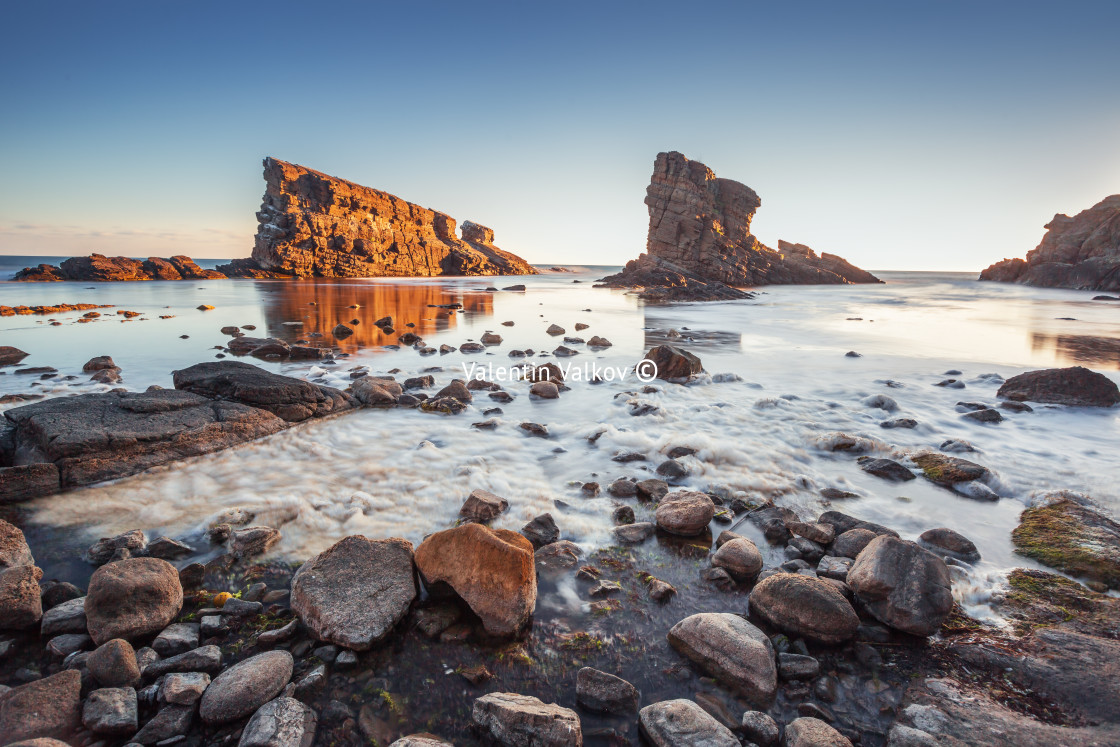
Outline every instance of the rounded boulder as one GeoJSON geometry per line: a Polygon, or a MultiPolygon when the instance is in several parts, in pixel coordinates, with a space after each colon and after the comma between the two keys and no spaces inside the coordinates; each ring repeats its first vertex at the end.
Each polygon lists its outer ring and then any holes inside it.
{"type": "Polygon", "coordinates": [[[95,643],[99,645],[115,638],[130,640],[159,633],[173,621],[180,611],[183,603],[183,592],[177,569],[168,562],[160,559],[147,557],[127,559],[105,565],[97,569],[91,577],[84,605],[88,631],[95,643]]]}

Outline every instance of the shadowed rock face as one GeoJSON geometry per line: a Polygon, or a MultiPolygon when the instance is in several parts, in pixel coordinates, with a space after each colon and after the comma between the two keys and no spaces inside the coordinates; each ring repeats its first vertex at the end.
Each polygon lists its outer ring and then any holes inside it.
{"type": "Polygon", "coordinates": [[[1120,195],[1113,195],[1072,217],[1058,213],[1045,227],[1047,231],[1037,248],[1027,253],[1026,259],[1005,259],[986,268],[980,275],[980,280],[1011,282],[1035,286],[1115,291],[1120,289],[1120,195]]]}
{"type": "Polygon", "coordinates": [[[386,193],[268,157],[264,162],[266,190],[258,216],[259,226],[252,257],[258,269],[298,276],[348,277],[537,274],[523,259],[494,247],[492,229],[465,221],[462,240],[456,236],[456,221],[448,215],[410,203],[386,193]]]}
{"type": "MultiPolygon", "coordinates": [[[[698,299],[688,299],[685,294],[677,294],[680,300],[717,300],[733,297],[723,286],[744,286],[768,284],[861,283],[880,282],[877,278],[834,255],[818,255],[807,246],[781,241],[778,252],[764,245],[750,233],[750,223],[762,200],[752,189],[736,181],[717,177],[708,167],[677,152],[658,154],[645,201],[650,217],[646,254],[628,264],[622,273],[603,280],[609,286],[652,286],[665,272],[678,273],[696,283],[717,284],[714,288],[697,288],[698,299]]],[[[679,278],[675,285],[688,284],[679,278]]]]}

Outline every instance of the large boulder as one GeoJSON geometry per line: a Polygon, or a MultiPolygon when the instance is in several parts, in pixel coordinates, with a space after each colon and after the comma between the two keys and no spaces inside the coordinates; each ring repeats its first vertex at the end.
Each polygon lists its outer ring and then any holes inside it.
{"type": "Polygon", "coordinates": [[[740,742],[731,731],[693,701],[684,698],[656,703],[642,708],[639,714],[639,723],[641,732],[653,747],[740,747],[740,742]]]}
{"type": "Polygon", "coordinates": [[[971,461],[935,452],[926,452],[913,456],[912,460],[920,467],[927,478],[936,483],[947,486],[951,486],[958,483],[982,479],[990,474],[988,469],[971,461]]]}
{"type": "Polygon", "coordinates": [[[694,491],[681,491],[664,496],[655,513],[657,526],[664,531],[681,536],[696,536],[705,531],[715,514],[715,505],[707,494],[694,491]]]}
{"type": "Polygon", "coordinates": [[[44,493],[126,476],[157,465],[218,450],[277,432],[285,427],[285,422],[267,411],[231,402],[217,402],[199,395],[173,390],[158,390],[139,393],[112,392],[53,398],[5,411],[4,416],[14,427],[15,448],[31,462],[51,463],[58,477],[53,486],[43,484],[44,493]]]}
{"type": "Polygon", "coordinates": [[[953,603],[949,570],[942,559],[915,543],[890,536],[880,536],[868,544],[856,559],[845,579],[869,613],[884,623],[898,630],[920,636],[929,636],[937,631],[950,613],[953,603]]]}
{"type": "Polygon", "coordinates": [[[638,374],[647,379],[653,377],[671,381],[686,379],[703,372],[703,367],[700,359],[690,352],[670,345],[663,345],[650,348],[639,367],[638,374]],[[644,361],[652,361],[652,366],[644,361]]]}
{"type": "Polygon", "coordinates": [[[371,540],[357,534],[343,539],[303,565],[292,580],[291,607],[315,638],[355,650],[365,650],[386,638],[395,626],[407,613],[417,595],[412,544],[402,539],[371,540]]]}
{"type": "Polygon", "coordinates": [[[580,747],[583,743],[579,716],[572,710],[553,704],[547,704],[534,697],[512,693],[496,692],[475,699],[472,709],[472,721],[494,742],[509,747],[580,747]]]}
{"type": "Polygon", "coordinates": [[[786,727],[783,743],[783,747],[852,747],[852,743],[839,732],[827,723],[814,717],[800,717],[789,723],[786,727]]]}
{"type": "Polygon", "coordinates": [[[776,693],[777,673],[772,645],[763,632],[740,616],[727,613],[702,613],[689,616],[672,627],[667,635],[670,644],[709,674],[729,686],[756,705],[768,706],[776,693]]]}
{"type": "Polygon", "coordinates": [[[176,568],[166,561],[154,558],[132,558],[105,565],[97,569],[91,577],[84,607],[89,634],[98,646],[114,638],[133,640],[158,633],[170,624],[180,612],[183,602],[183,591],[176,568]]]}
{"type": "Polygon", "coordinates": [[[752,541],[744,537],[736,537],[723,543],[712,557],[712,567],[722,568],[738,582],[752,581],[757,577],[763,566],[763,559],[761,553],[752,541]]]}
{"type": "Polygon", "coordinates": [[[21,530],[0,518],[0,569],[22,566],[34,565],[34,558],[21,530]]]}
{"type": "Polygon", "coordinates": [[[417,549],[415,555],[416,565],[427,586],[438,592],[440,584],[450,587],[480,618],[487,632],[496,635],[512,635],[519,631],[530,619],[535,608],[537,588],[533,545],[523,535],[503,529],[494,530],[479,524],[472,523],[436,533],[426,538],[417,549]]]}
{"type": "Polygon", "coordinates": [[[836,586],[822,579],[795,573],[779,573],[765,579],[755,586],[749,597],[750,610],[772,626],[792,636],[801,636],[826,644],[838,644],[853,638],[859,626],[859,619],[851,605],[836,586]]]}
{"type": "Polygon", "coordinates": [[[353,409],[357,403],[353,397],[336,389],[273,373],[247,363],[235,361],[217,361],[197,364],[173,373],[175,389],[196,393],[215,400],[232,401],[266,410],[289,422],[296,422],[353,409]]]}
{"type": "Polygon", "coordinates": [[[280,697],[265,703],[254,714],[243,731],[237,747],[311,747],[314,741],[317,723],[316,713],[305,704],[291,697],[280,697]]]}
{"type": "Polygon", "coordinates": [[[1110,407],[1120,402],[1120,388],[1108,377],[1080,366],[1066,368],[1038,370],[1023,373],[1006,380],[999,388],[997,395],[1013,401],[1028,401],[1076,406],[1110,407]]]}
{"type": "Polygon", "coordinates": [[[206,724],[224,724],[247,716],[278,695],[288,683],[291,677],[294,665],[293,657],[288,651],[276,650],[252,656],[225,670],[212,681],[201,697],[199,713],[206,724]]]}
{"type": "Polygon", "coordinates": [[[19,630],[39,625],[43,615],[40,582],[42,575],[41,569],[31,564],[0,569],[0,630],[19,630]]]}
{"type": "Polygon", "coordinates": [[[49,738],[69,739],[80,725],[81,675],[77,669],[60,672],[15,688],[0,696],[0,738],[6,744],[34,738],[49,738]]]}
{"type": "Polygon", "coordinates": [[[1062,500],[1048,505],[1028,509],[1021,514],[1019,526],[1012,532],[1012,540],[1018,553],[1064,572],[1104,584],[1112,589],[1120,589],[1120,524],[1097,512],[1070,500],[1062,500]]]}

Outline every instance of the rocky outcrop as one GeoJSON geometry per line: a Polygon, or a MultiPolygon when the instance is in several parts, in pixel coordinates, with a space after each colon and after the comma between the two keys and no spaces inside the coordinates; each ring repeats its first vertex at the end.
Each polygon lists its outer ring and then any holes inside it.
{"type": "Polygon", "coordinates": [[[35,267],[25,268],[15,275],[13,279],[19,281],[129,281],[207,279],[226,279],[226,274],[213,270],[206,270],[198,266],[190,257],[179,255],[168,258],[151,257],[146,260],[139,260],[126,257],[109,257],[95,253],[85,257],[75,257],[65,260],[57,267],[47,264],[41,264],[35,267]]]}
{"type": "Polygon", "coordinates": [[[1079,366],[1060,369],[1048,369],[1026,372],[1010,378],[1000,386],[996,395],[1014,401],[1028,401],[1075,406],[1110,407],[1120,402],[1120,388],[1107,376],[1079,366]]]}
{"type": "Polygon", "coordinates": [[[644,297],[663,300],[719,300],[744,296],[738,287],[771,284],[813,284],[876,283],[879,279],[832,254],[818,254],[805,245],[781,242],[777,251],[766,246],[750,233],[750,223],[762,200],[751,188],[730,179],[717,178],[708,167],[677,152],[658,153],[645,201],[650,215],[647,252],[628,264],[623,272],[602,280],[607,287],[642,287],[644,297]]]}
{"type": "Polygon", "coordinates": [[[353,408],[357,404],[353,397],[336,389],[273,373],[249,364],[233,361],[221,361],[196,364],[173,373],[175,388],[218,400],[231,401],[266,410],[289,422],[299,422],[310,418],[339,413],[353,408]]]}
{"type": "Polygon", "coordinates": [[[300,277],[342,277],[537,274],[526,261],[493,245],[493,230],[465,221],[462,238],[456,237],[456,221],[448,215],[410,203],[388,193],[363,186],[273,158],[264,159],[266,190],[258,216],[259,226],[252,255],[254,266],[243,263],[222,268],[240,275],[259,270],[283,273],[300,277]]]}
{"type": "Polygon", "coordinates": [[[1106,198],[1094,206],[1072,217],[1058,213],[1045,227],[1047,231],[1039,245],[1027,254],[1025,259],[1005,259],[992,265],[981,272],[979,280],[1011,282],[1035,286],[1114,291],[1120,290],[1120,193],[1106,198]]]}

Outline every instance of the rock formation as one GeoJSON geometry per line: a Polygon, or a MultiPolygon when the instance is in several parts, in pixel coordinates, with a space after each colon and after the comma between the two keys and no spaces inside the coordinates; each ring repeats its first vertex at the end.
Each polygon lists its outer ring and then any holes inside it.
{"type": "Polygon", "coordinates": [[[764,245],[750,233],[750,223],[761,202],[754,190],[734,180],[718,178],[708,167],[677,152],[658,154],[645,202],[651,215],[646,253],[627,264],[623,272],[601,281],[608,287],[644,287],[644,296],[661,300],[715,300],[748,296],[736,287],[769,284],[880,283],[876,277],[831,254],[818,255],[805,245],[780,242],[778,252],[764,245]]]}
{"type": "Polygon", "coordinates": [[[1059,213],[1044,227],[1048,229],[1039,245],[1027,254],[1025,259],[1004,259],[983,270],[979,279],[1037,286],[1112,291],[1120,290],[1120,193],[1106,198],[1094,206],[1072,217],[1059,213]]]}
{"type": "Polygon", "coordinates": [[[25,268],[15,275],[14,280],[46,282],[57,281],[127,281],[205,279],[225,279],[226,275],[218,271],[201,269],[190,257],[179,255],[168,258],[151,257],[143,261],[126,257],[109,257],[99,254],[92,254],[87,257],[75,257],[65,260],[57,267],[47,264],[41,264],[32,268],[25,268]]]}
{"type": "Polygon", "coordinates": [[[536,270],[522,259],[493,245],[493,230],[468,221],[463,223],[462,238],[456,237],[456,221],[448,215],[405,201],[393,195],[268,157],[263,161],[266,190],[257,218],[260,223],[250,264],[244,260],[221,268],[230,275],[250,275],[263,270],[297,276],[349,277],[536,274],[536,270]]]}

